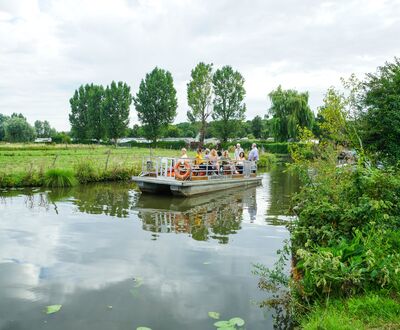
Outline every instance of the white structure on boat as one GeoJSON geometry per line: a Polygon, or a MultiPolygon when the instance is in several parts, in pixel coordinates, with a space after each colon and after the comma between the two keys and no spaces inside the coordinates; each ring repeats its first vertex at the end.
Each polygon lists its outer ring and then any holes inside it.
{"type": "Polygon", "coordinates": [[[142,171],[140,175],[132,178],[138,185],[142,192],[151,193],[167,193],[186,197],[234,188],[244,188],[261,184],[262,178],[256,175],[257,168],[256,163],[251,161],[231,161],[221,160],[216,164],[211,164],[207,163],[197,164],[195,159],[181,159],[162,157],[149,157],[142,160],[142,171]]]}

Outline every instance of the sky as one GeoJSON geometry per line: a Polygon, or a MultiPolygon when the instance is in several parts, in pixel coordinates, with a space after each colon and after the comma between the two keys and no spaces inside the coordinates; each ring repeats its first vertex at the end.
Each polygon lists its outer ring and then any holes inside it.
{"type": "MultiPolygon", "coordinates": [[[[135,96],[142,78],[156,66],[172,72],[179,102],[175,122],[186,121],[187,104],[186,85],[190,78],[190,71],[201,61],[214,64],[215,69],[229,64],[245,77],[247,118],[267,115],[269,106],[268,93],[278,86],[309,92],[311,109],[315,112],[322,103],[324,93],[331,86],[340,87],[340,77],[348,77],[352,72],[362,79],[367,72],[374,72],[378,66],[400,55],[400,0],[341,0],[335,1],[301,0],[120,0],[0,0],[0,113],[9,115],[14,112],[23,113],[32,124],[36,120],[48,120],[57,130],[69,130],[69,99],[80,85],[88,83],[108,85],[113,80],[126,82],[135,96]]],[[[131,110],[131,125],[138,122],[133,104],[131,110]]]]}

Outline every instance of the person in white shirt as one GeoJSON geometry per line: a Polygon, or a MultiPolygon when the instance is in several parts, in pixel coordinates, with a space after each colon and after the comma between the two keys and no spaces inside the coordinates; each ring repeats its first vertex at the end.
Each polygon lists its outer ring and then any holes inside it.
{"type": "Polygon", "coordinates": [[[252,144],[252,149],[249,154],[248,159],[250,161],[257,161],[259,160],[259,156],[257,147],[255,143],[252,144]]]}
{"type": "Polygon", "coordinates": [[[235,148],[235,152],[234,154],[235,160],[239,160],[240,157],[239,156],[241,152],[245,152],[244,151],[241,147],[239,143],[238,143],[235,148]]]}

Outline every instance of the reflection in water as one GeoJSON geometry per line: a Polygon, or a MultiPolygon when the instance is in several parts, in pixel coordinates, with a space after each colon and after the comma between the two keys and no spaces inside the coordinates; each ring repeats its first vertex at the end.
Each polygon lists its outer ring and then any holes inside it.
{"type": "Polygon", "coordinates": [[[128,218],[133,211],[142,221],[142,229],[155,233],[152,237],[156,240],[159,233],[188,233],[194,240],[205,241],[211,238],[216,240],[220,243],[225,244],[229,242],[229,235],[234,234],[241,229],[241,222],[246,219],[249,223],[264,224],[282,224],[289,219],[282,214],[282,210],[288,207],[290,196],[297,190],[299,183],[297,177],[289,175],[279,168],[269,173],[265,173],[263,183],[266,189],[251,188],[246,190],[238,189],[233,192],[222,191],[205,195],[192,197],[188,199],[170,196],[159,196],[136,193],[133,184],[96,184],[63,189],[54,189],[49,191],[15,190],[2,193],[3,198],[24,194],[28,208],[38,207],[47,209],[52,208],[58,214],[58,203],[67,201],[76,206],[78,211],[89,214],[102,214],[122,218],[128,218]]]}
{"type": "Polygon", "coordinates": [[[259,263],[271,266],[276,259],[275,251],[281,247],[288,234],[282,223],[291,192],[297,189],[296,181],[278,170],[264,174],[263,186],[251,189],[217,193],[187,199],[142,195],[135,191],[134,185],[108,184],[82,186],[65,189],[12,190],[0,192],[0,329],[14,330],[41,329],[105,329],[134,329],[143,324],[155,329],[211,329],[213,322],[206,314],[210,311],[218,311],[224,319],[236,316],[245,318],[248,329],[272,329],[272,314],[258,309],[252,302],[265,298],[257,288],[257,278],[251,275],[251,264],[259,263]],[[42,314],[43,306],[62,303],[63,307],[59,313],[49,316],[42,314]],[[143,285],[137,289],[132,278],[143,277],[143,285]]]}
{"type": "Polygon", "coordinates": [[[144,195],[140,197],[138,203],[139,209],[138,216],[143,222],[143,229],[157,233],[188,233],[194,240],[203,241],[212,238],[217,240],[221,243],[228,243],[228,236],[237,232],[240,228],[244,205],[244,196],[248,196],[248,200],[255,199],[255,188],[248,191],[235,193],[217,194],[213,196],[201,196],[190,200],[174,199],[172,198],[166,201],[170,206],[174,205],[177,209],[183,209],[183,211],[151,208],[154,199],[144,195]],[[176,207],[181,202],[181,208],[176,207]],[[190,204],[192,207],[185,210],[190,204]]]}

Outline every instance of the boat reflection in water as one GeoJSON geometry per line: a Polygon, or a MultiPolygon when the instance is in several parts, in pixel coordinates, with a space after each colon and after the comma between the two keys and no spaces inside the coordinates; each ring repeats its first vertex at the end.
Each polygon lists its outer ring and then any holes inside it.
{"type": "Polygon", "coordinates": [[[241,228],[243,222],[256,225],[284,225],[288,219],[282,211],[288,207],[290,196],[297,190],[298,184],[297,179],[284,174],[280,171],[263,174],[263,186],[228,191],[215,192],[205,195],[194,196],[185,199],[168,195],[164,196],[144,194],[139,193],[135,184],[98,184],[74,187],[66,189],[37,190],[13,190],[1,193],[2,197],[24,196],[26,207],[31,208],[44,208],[48,211],[54,210],[58,214],[63,212],[62,205],[66,203],[76,206],[76,211],[94,215],[105,215],[110,217],[140,219],[144,230],[153,232],[152,239],[157,239],[161,233],[184,233],[198,241],[215,240],[222,244],[229,243],[229,235],[236,234],[241,228]]]}
{"type": "MultiPolygon", "coordinates": [[[[189,199],[173,198],[155,198],[149,195],[141,195],[137,204],[138,215],[143,223],[143,229],[157,233],[188,233],[194,240],[202,241],[210,239],[214,239],[223,244],[228,243],[229,239],[229,235],[234,234],[241,229],[241,224],[243,217],[244,208],[250,209],[255,207],[256,187],[248,190],[234,193],[221,192],[205,196],[193,197],[189,199]]],[[[251,213],[257,212],[252,209],[251,213]]]]}

